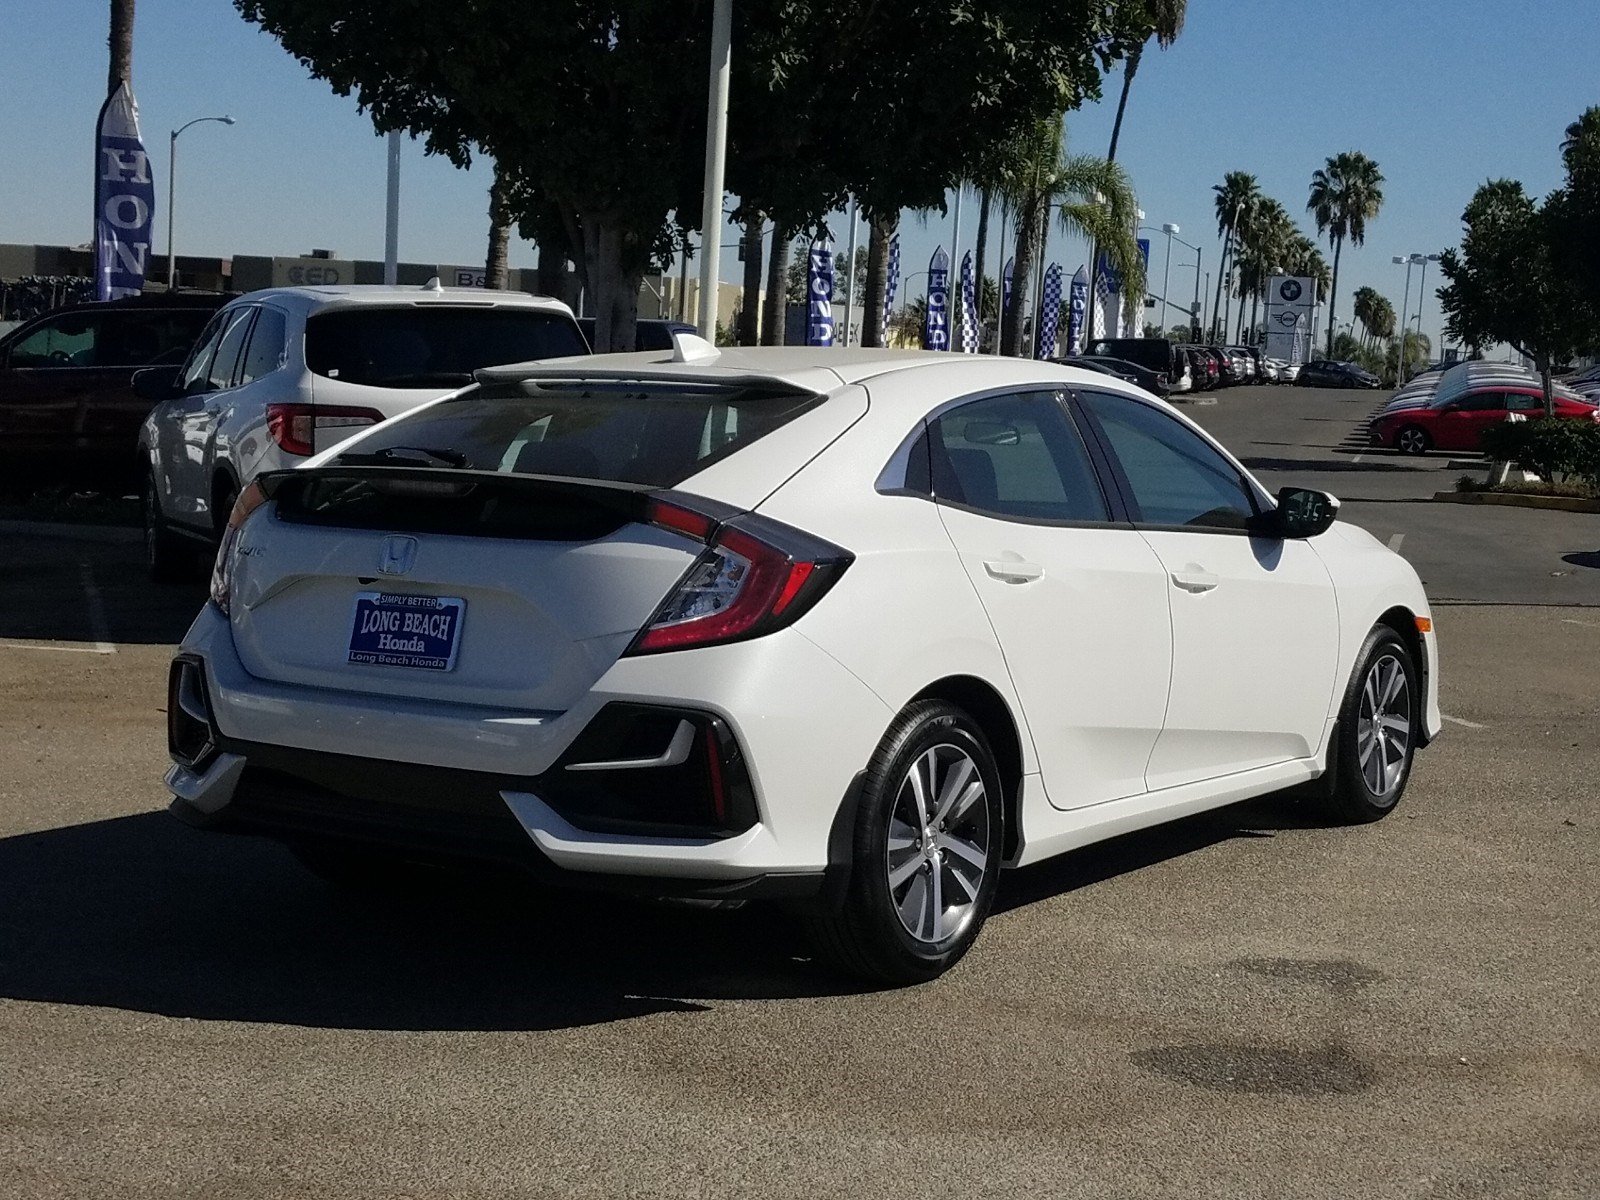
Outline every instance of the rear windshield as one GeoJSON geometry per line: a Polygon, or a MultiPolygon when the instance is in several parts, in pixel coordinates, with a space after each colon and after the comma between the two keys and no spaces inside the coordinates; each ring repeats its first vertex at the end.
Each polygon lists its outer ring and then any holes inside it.
{"type": "Polygon", "coordinates": [[[530,395],[517,385],[484,387],[389,423],[359,441],[335,461],[345,465],[428,466],[564,477],[670,487],[777,429],[819,402],[816,396],[750,388],[680,389],[633,385],[536,391],[530,395]]]}
{"type": "Polygon", "coordinates": [[[307,320],[305,352],[308,368],[317,375],[363,385],[401,388],[457,385],[470,382],[474,369],[589,352],[575,322],[568,315],[524,309],[431,305],[400,308],[365,308],[323,313],[307,320]]]}

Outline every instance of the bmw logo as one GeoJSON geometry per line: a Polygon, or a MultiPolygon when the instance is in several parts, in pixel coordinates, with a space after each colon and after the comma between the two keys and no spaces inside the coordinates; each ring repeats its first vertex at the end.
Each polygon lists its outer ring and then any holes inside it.
{"type": "Polygon", "coordinates": [[[1298,281],[1291,278],[1284,281],[1280,286],[1279,290],[1281,298],[1287,302],[1293,302],[1299,299],[1302,293],[1302,287],[1298,281]]]}

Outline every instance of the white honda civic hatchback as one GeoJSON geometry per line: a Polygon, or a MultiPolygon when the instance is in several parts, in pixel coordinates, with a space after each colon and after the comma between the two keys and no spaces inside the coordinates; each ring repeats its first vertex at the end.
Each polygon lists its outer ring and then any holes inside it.
{"type": "Polygon", "coordinates": [[[557,880],[672,897],[781,899],[801,905],[823,955],[852,972],[892,983],[933,978],[965,954],[991,908],[999,871],[1154,824],[1311,780],[1337,819],[1374,821],[1399,802],[1416,751],[1440,730],[1436,643],[1426,596],[1412,568],[1360,529],[1337,522],[1337,500],[1302,489],[1269,496],[1237,461],[1171,407],[1100,373],[1006,358],[828,349],[715,350],[688,338],[675,351],[552,361],[479,371],[477,385],[379,425],[296,469],[262,476],[234,508],[205,607],[173,662],[168,709],[173,811],[195,825],[275,836],[322,874],[355,879],[376,860],[507,860],[557,880]]]}

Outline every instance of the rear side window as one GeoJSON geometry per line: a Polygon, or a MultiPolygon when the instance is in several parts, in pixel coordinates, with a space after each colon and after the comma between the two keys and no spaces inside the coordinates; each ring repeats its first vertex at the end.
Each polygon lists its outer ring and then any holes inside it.
{"type": "Polygon", "coordinates": [[[365,437],[336,460],[343,464],[446,467],[670,487],[777,429],[821,401],[816,396],[749,388],[687,389],[641,386],[530,390],[512,385],[482,388],[414,412],[365,437]]]}
{"type": "Polygon", "coordinates": [[[933,422],[928,442],[932,489],[935,497],[1006,518],[1035,521],[1103,522],[1110,516],[1082,442],[1052,393],[990,396],[947,412],[933,422]]]}
{"type": "Polygon", "coordinates": [[[305,351],[307,366],[317,375],[361,385],[398,388],[447,387],[470,383],[473,371],[484,367],[589,353],[576,323],[565,314],[541,312],[529,309],[429,304],[400,308],[367,308],[328,312],[312,316],[306,324],[305,351]]]}
{"type": "Polygon", "coordinates": [[[239,380],[242,386],[275,371],[282,365],[286,341],[286,321],[284,315],[274,308],[262,306],[241,366],[239,380]]]}

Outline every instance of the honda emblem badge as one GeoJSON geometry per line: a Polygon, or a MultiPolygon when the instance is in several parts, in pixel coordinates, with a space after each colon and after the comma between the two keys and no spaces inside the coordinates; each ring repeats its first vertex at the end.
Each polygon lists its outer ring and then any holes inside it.
{"type": "Polygon", "coordinates": [[[417,539],[407,536],[390,536],[385,539],[379,565],[380,572],[391,575],[403,575],[408,573],[414,564],[417,547],[417,539]]]}

